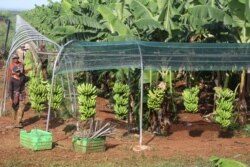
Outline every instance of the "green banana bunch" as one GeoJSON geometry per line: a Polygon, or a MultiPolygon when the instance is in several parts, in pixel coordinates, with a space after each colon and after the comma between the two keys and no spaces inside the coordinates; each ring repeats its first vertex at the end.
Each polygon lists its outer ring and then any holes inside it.
{"type": "Polygon", "coordinates": [[[215,88],[215,91],[216,95],[218,98],[219,99],[223,98],[224,99],[228,101],[229,101],[233,102],[235,98],[235,95],[233,91],[227,88],[224,88],[224,89],[220,87],[216,87],[218,88],[215,88]]]}
{"type": "MultiPolygon", "coordinates": [[[[25,69],[34,69],[34,65],[35,66],[32,54],[30,51],[28,51],[25,53],[24,66],[25,64],[25,69]]],[[[35,76],[35,74],[33,70],[31,72],[30,70],[27,74],[27,76],[31,77],[35,76]]]]}
{"type": "Polygon", "coordinates": [[[115,94],[113,98],[117,104],[125,106],[128,105],[128,97],[124,97],[119,95],[120,94],[115,94]]]}
{"type": "Polygon", "coordinates": [[[47,83],[42,82],[42,80],[38,78],[34,78],[33,76],[28,84],[29,99],[31,103],[31,107],[40,114],[41,111],[44,110],[47,102],[48,91],[47,90],[47,83]]]}
{"type": "Polygon", "coordinates": [[[78,100],[80,105],[83,106],[89,107],[89,108],[97,106],[96,105],[96,99],[94,98],[95,99],[91,98],[87,98],[86,96],[80,95],[79,97],[78,95],[78,100]]]}
{"type": "Polygon", "coordinates": [[[116,118],[121,119],[127,118],[126,117],[128,113],[128,108],[129,107],[125,106],[120,105],[122,106],[116,105],[115,104],[114,109],[116,116],[116,118]]]}
{"type": "Polygon", "coordinates": [[[31,102],[31,107],[37,111],[41,111],[45,109],[45,105],[37,103],[31,102]]]}
{"type": "Polygon", "coordinates": [[[79,84],[77,88],[78,96],[79,109],[80,117],[81,120],[86,120],[94,116],[96,112],[96,99],[97,97],[96,92],[97,94],[96,86],[93,85],[88,83],[84,83],[80,85],[79,84]]]}
{"type": "Polygon", "coordinates": [[[89,83],[85,83],[80,85],[77,87],[77,92],[82,95],[90,96],[91,95],[96,94],[96,87],[89,83]]]}
{"type": "Polygon", "coordinates": [[[186,111],[190,112],[195,113],[198,111],[198,103],[199,97],[198,99],[199,88],[200,87],[196,86],[189,89],[185,89],[182,94],[184,102],[184,104],[186,111]]]}
{"type": "Polygon", "coordinates": [[[116,82],[114,85],[113,90],[114,93],[117,94],[123,94],[123,96],[129,96],[130,92],[130,89],[128,85],[126,84],[124,84],[120,82],[116,82]]]}
{"type": "MultiPolygon", "coordinates": [[[[61,85],[55,85],[54,87],[53,85],[52,96],[52,101],[51,105],[52,109],[57,110],[59,109],[63,101],[63,89],[61,85]]],[[[48,92],[50,92],[51,86],[48,82],[46,84],[46,81],[43,81],[46,86],[47,93],[48,92]]],[[[47,98],[49,99],[49,95],[47,98]]]]}
{"type": "Polygon", "coordinates": [[[233,91],[227,88],[224,89],[220,88],[216,88],[215,91],[217,99],[216,100],[215,105],[216,103],[215,117],[215,121],[220,124],[223,128],[227,128],[231,125],[233,116],[234,105],[233,104],[235,100],[235,95],[233,91]]]}
{"type": "Polygon", "coordinates": [[[113,98],[115,102],[114,109],[116,117],[116,118],[121,119],[126,119],[128,112],[129,99],[130,91],[129,85],[121,83],[122,82],[117,82],[114,84],[113,91],[113,98]]]}
{"type": "Polygon", "coordinates": [[[233,106],[231,102],[229,101],[223,100],[219,100],[217,101],[216,102],[217,108],[221,109],[222,110],[229,111],[227,112],[232,112],[233,110],[233,106]]]}
{"type": "Polygon", "coordinates": [[[161,107],[161,105],[164,99],[165,94],[165,90],[163,89],[157,88],[153,90],[149,90],[148,94],[147,105],[149,109],[155,110],[159,111],[161,107]]]}

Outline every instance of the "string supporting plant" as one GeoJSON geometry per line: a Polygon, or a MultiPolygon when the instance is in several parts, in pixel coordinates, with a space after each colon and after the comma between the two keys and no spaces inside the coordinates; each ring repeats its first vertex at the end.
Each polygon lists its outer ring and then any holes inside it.
{"type": "Polygon", "coordinates": [[[116,82],[114,85],[113,90],[113,98],[115,102],[114,109],[116,117],[116,118],[121,119],[126,119],[128,115],[129,100],[130,90],[129,86],[120,82],[116,82]]]}
{"type": "Polygon", "coordinates": [[[93,85],[89,83],[84,83],[80,85],[79,84],[77,88],[78,96],[79,110],[80,116],[80,120],[85,121],[89,119],[94,117],[96,113],[96,103],[97,91],[96,86],[93,85]]]}
{"type": "Polygon", "coordinates": [[[214,114],[215,118],[215,121],[220,124],[223,128],[228,128],[232,123],[233,119],[233,115],[234,105],[233,106],[235,99],[235,92],[227,88],[225,88],[217,87],[216,89],[215,87],[215,91],[216,97],[217,97],[215,102],[216,106],[216,109],[214,114]]]}
{"type": "Polygon", "coordinates": [[[41,111],[42,111],[46,108],[48,92],[49,87],[49,83],[44,81],[43,81],[39,78],[32,77],[28,85],[29,99],[31,103],[31,106],[38,114],[40,118],[41,111]]]}
{"type": "Polygon", "coordinates": [[[199,87],[197,86],[194,87],[185,89],[182,94],[184,102],[185,110],[192,113],[196,113],[198,110],[198,103],[199,97],[198,99],[199,87]]]}

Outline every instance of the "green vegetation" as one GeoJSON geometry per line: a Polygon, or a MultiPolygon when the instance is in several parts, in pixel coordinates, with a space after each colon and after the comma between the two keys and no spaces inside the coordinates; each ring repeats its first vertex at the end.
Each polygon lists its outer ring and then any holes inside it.
{"type": "MultiPolygon", "coordinates": [[[[60,161],[50,161],[42,162],[41,164],[37,163],[40,161],[36,161],[36,166],[37,165],[43,167],[59,167],[57,166],[64,167],[79,167],[77,166],[84,167],[92,166],[95,167],[118,167],[116,166],[125,167],[129,166],[134,167],[141,167],[184,167],[188,166],[207,167],[211,167],[212,163],[204,159],[199,158],[186,160],[182,158],[166,159],[167,160],[157,157],[147,157],[147,159],[145,155],[140,156],[132,155],[134,156],[129,156],[128,159],[122,160],[123,161],[112,160],[112,161],[101,158],[98,160],[93,161],[91,160],[84,160],[72,162],[60,161]]],[[[5,167],[21,167],[30,166],[34,165],[32,161],[25,160],[21,159],[23,160],[5,160],[2,166],[5,167]]]]}
{"type": "Polygon", "coordinates": [[[69,40],[74,39],[78,39],[86,41],[106,41],[136,39],[151,41],[174,41],[181,42],[190,41],[219,42],[247,42],[250,40],[249,35],[250,22],[249,15],[249,6],[246,1],[237,0],[221,1],[202,1],[190,0],[187,4],[187,1],[183,0],[176,1],[172,0],[165,1],[159,0],[152,1],[144,0],[131,0],[127,1],[121,0],[105,0],[101,1],[83,0],[73,1],[75,0],[62,0],[61,3],[57,2],[52,2],[47,6],[39,6],[32,10],[27,11],[23,14],[24,18],[45,35],[59,42],[64,43],[69,40]]]}
{"type": "MultiPolygon", "coordinates": [[[[15,31],[15,17],[16,15],[21,13],[22,12],[14,11],[0,11],[0,16],[2,16],[9,19],[11,21],[9,34],[7,43],[6,50],[8,52],[10,48],[15,31]]],[[[0,31],[0,48],[3,48],[4,46],[5,39],[7,31],[7,25],[4,23],[6,22],[0,21],[1,28],[0,31]]]]}
{"type": "Polygon", "coordinates": [[[247,167],[247,165],[235,160],[222,158],[216,157],[211,157],[210,160],[211,161],[213,162],[215,167],[247,167]]]}
{"type": "Polygon", "coordinates": [[[243,127],[242,131],[249,137],[250,137],[250,124],[247,124],[243,127]]]}

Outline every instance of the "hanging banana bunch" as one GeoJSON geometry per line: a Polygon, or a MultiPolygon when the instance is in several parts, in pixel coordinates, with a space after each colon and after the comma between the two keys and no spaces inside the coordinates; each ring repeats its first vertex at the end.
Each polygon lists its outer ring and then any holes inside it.
{"type": "MultiPolygon", "coordinates": [[[[32,53],[28,50],[27,52],[26,50],[24,62],[25,69],[34,69],[35,66],[34,61],[32,55],[32,53]]],[[[35,76],[35,72],[32,70],[30,71],[26,74],[26,75],[30,77],[34,77],[35,76]]]]}
{"type": "Polygon", "coordinates": [[[216,108],[214,116],[215,116],[215,121],[220,124],[223,128],[226,128],[230,126],[232,122],[233,116],[234,105],[233,104],[235,100],[235,93],[231,90],[227,88],[221,89],[223,88],[217,88],[216,87],[215,92],[217,98],[215,104],[216,104],[216,108]]]}
{"type": "Polygon", "coordinates": [[[114,109],[116,117],[116,118],[121,119],[126,119],[128,113],[129,97],[130,93],[130,89],[128,85],[120,82],[116,82],[114,85],[113,90],[113,98],[115,102],[114,109]]]}
{"type": "Polygon", "coordinates": [[[96,114],[96,102],[97,92],[96,87],[89,83],[83,83],[77,87],[78,96],[79,110],[81,116],[80,117],[81,120],[86,120],[92,117],[96,114]]]}
{"type": "Polygon", "coordinates": [[[195,113],[198,111],[198,101],[199,97],[198,99],[199,88],[200,87],[196,86],[190,89],[185,89],[182,94],[184,102],[184,104],[186,111],[190,112],[195,113]]]}
{"type": "Polygon", "coordinates": [[[153,90],[149,90],[148,95],[147,105],[150,110],[160,111],[161,105],[164,99],[165,93],[165,89],[157,88],[153,90]]]}
{"type": "MultiPolygon", "coordinates": [[[[54,110],[58,110],[60,107],[63,101],[63,89],[61,85],[55,85],[53,88],[52,99],[51,108],[54,110]]],[[[49,83],[47,86],[47,91],[50,92],[51,86],[49,83]]],[[[49,101],[49,97],[48,95],[48,99],[49,101]]],[[[48,94],[49,96],[49,93],[48,94]]]]}
{"type": "Polygon", "coordinates": [[[28,84],[29,99],[31,103],[31,107],[40,115],[41,111],[43,111],[45,108],[47,103],[47,99],[48,93],[47,88],[49,84],[48,81],[42,81],[41,79],[32,77],[29,83],[28,84]]]}

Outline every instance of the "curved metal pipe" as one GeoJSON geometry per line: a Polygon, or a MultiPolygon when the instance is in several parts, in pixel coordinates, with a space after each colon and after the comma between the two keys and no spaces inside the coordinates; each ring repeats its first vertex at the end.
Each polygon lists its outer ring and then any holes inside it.
{"type": "Polygon", "coordinates": [[[53,67],[52,74],[51,86],[49,96],[49,102],[48,111],[47,120],[46,127],[46,131],[48,131],[49,127],[49,122],[51,111],[51,107],[53,92],[54,82],[55,76],[55,72],[58,61],[60,58],[64,49],[64,47],[73,42],[74,41],[70,41],[68,42],[60,48],[60,50],[56,57],[53,67]]]}

